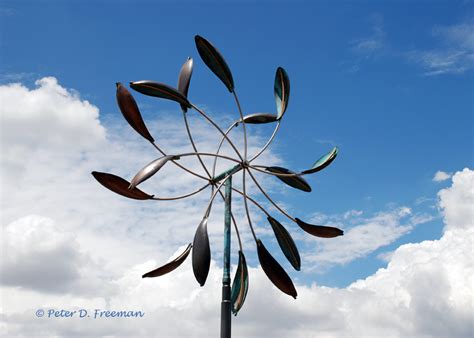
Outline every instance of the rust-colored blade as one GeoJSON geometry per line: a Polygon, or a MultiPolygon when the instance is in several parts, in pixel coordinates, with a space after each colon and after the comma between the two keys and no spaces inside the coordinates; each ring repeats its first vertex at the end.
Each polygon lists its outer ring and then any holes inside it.
{"type": "Polygon", "coordinates": [[[116,95],[118,105],[124,117],[131,126],[143,137],[151,142],[155,142],[153,138],[149,132],[144,122],[138,107],[135,100],[131,94],[126,87],[119,82],[117,82],[116,85],[117,86],[116,95]]]}
{"type": "Polygon", "coordinates": [[[331,238],[339,236],[341,236],[345,233],[343,231],[337,228],[333,227],[316,225],[312,225],[302,221],[300,219],[296,218],[295,219],[297,224],[306,232],[312,235],[319,237],[327,238],[331,238]]]}
{"type": "Polygon", "coordinates": [[[273,284],[283,292],[291,296],[296,299],[297,295],[297,292],[289,276],[281,266],[271,255],[260,240],[257,240],[257,250],[260,263],[267,277],[271,280],[273,284]]]}
{"type": "Polygon", "coordinates": [[[91,173],[97,181],[102,185],[108,189],[116,193],[121,195],[132,199],[143,200],[152,199],[153,195],[147,194],[137,188],[129,189],[130,183],[124,179],[118,176],[112,174],[94,171],[91,173]]]}
{"type": "Polygon", "coordinates": [[[144,274],[141,278],[148,278],[161,276],[170,272],[174,270],[180,266],[186,259],[190,252],[192,247],[192,246],[191,242],[184,251],[178,257],[166,264],[156,269],[144,274]]]}

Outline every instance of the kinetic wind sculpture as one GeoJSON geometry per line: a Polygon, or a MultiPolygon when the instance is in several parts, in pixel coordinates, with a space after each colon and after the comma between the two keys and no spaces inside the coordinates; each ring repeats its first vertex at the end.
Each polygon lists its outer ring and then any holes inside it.
{"type": "Polygon", "coordinates": [[[343,231],[337,228],[310,224],[289,215],[271,199],[256,179],[252,170],[275,176],[288,185],[308,193],[312,189],[303,176],[317,172],[325,168],[336,158],[338,151],[336,147],[316,161],[311,168],[298,173],[281,167],[252,164],[269,146],[277,133],[288,105],[290,90],[290,83],[286,71],[280,67],[276,70],[274,85],[277,114],[257,113],[244,116],[234,88],[234,83],[231,71],[219,51],[208,41],[197,35],[195,41],[200,57],[215,75],[222,81],[234,98],[241,117],[224,131],[202,110],[189,101],[187,95],[193,68],[193,60],[188,57],[179,74],[177,89],[162,83],[150,81],[139,81],[129,83],[131,88],[143,94],[174,101],[180,104],[188,137],[194,152],[172,155],[167,154],[158,146],[146,127],[135,100],[128,90],[121,83],[117,83],[117,101],[122,114],[131,126],[154,146],[163,156],[144,166],[129,182],[122,178],[112,174],[93,171],[92,175],[104,186],[114,192],[129,198],[140,200],[176,200],[190,197],[211,186],[211,197],[202,219],[197,228],[194,239],[178,257],[166,264],[143,275],[143,278],[160,276],[172,271],[182,264],[192,249],[192,265],[195,278],[202,287],[205,283],[209,272],[211,255],[207,227],[207,223],[213,202],[218,194],[225,200],[223,291],[221,313],[221,337],[230,337],[231,311],[236,315],[244,303],[249,285],[248,271],[237,224],[231,210],[231,191],[242,195],[249,226],[256,244],[258,256],[262,269],[274,285],[283,292],[296,298],[297,292],[290,278],[280,264],[275,260],[255,233],[249,211],[248,202],[255,204],[267,217],[281,249],[292,266],[299,271],[301,263],[298,250],[290,234],[278,220],[272,217],[263,206],[247,194],[246,181],[248,175],[268,201],[287,218],[296,223],[306,232],[317,237],[330,238],[343,235],[343,231]],[[205,181],[204,186],[184,195],[172,197],[159,197],[143,192],[137,186],[157,173],[167,162],[171,162],[183,170],[205,181]],[[199,152],[193,139],[187,118],[188,108],[194,109],[223,135],[215,153],[199,152]],[[266,124],[277,123],[273,133],[261,150],[250,158],[247,153],[247,135],[246,124],[266,124]],[[230,225],[232,219],[239,245],[237,270],[231,288],[230,283],[230,225]],[[195,155],[206,173],[206,177],[180,164],[178,159],[195,155]],[[243,128],[244,142],[244,154],[239,151],[229,137],[229,133],[240,124],[243,128]],[[216,165],[218,158],[234,162],[235,166],[216,176],[216,165]],[[241,171],[243,172],[242,191],[232,187],[232,176],[241,171]],[[228,143],[236,154],[237,158],[224,155],[220,153],[224,141],[228,143]],[[206,155],[214,158],[212,169],[207,168],[202,159],[206,155]],[[225,194],[220,190],[225,186],[225,194]]]}

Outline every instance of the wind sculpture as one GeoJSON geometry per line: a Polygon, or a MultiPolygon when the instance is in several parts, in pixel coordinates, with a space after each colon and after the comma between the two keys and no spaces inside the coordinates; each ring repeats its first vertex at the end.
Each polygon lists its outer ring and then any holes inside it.
{"type": "Polygon", "coordinates": [[[146,278],[161,276],[174,270],[183,263],[192,249],[192,265],[195,278],[202,287],[205,283],[209,272],[211,256],[207,227],[209,215],[216,196],[220,195],[225,202],[223,295],[221,309],[221,337],[230,337],[230,316],[231,311],[236,315],[243,305],[248,291],[249,279],[246,261],[238,227],[231,209],[231,192],[235,192],[243,197],[247,220],[255,242],[261,267],[272,283],[280,290],[296,299],[297,292],[290,278],[280,264],[275,260],[255,233],[249,211],[248,202],[254,203],[265,215],[273,230],[280,248],[294,269],[300,270],[301,262],[298,250],[290,234],[280,222],[275,218],[259,203],[247,194],[246,180],[248,175],[268,201],[287,218],[294,222],[304,231],[314,236],[328,238],[343,235],[343,231],[337,228],[310,224],[291,216],[271,199],[254,176],[253,171],[261,172],[276,177],[291,187],[307,192],[311,192],[311,187],[302,176],[315,173],[325,168],[336,158],[338,151],[337,146],[321,157],[308,169],[297,173],[282,167],[253,164],[255,160],[268,148],[278,131],[289,102],[290,84],[286,71],[279,66],[276,71],[274,85],[277,114],[257,113],[244,116],[237,96],[231,71],[221,54],[209,41],[197,35],[195,41],[199,55],[208,68],[222,81],[235,100],[240,117],[224,131],[201,109],[188,100],[188,91],[193,69],[193,61],[190,57],[183,65],[179,74],[177,88],[153,81],[139,81],[130,83],[131,88],[142,94],[174,101],[180,104],[188,137],[194,152],[178,154],[169,154],[159,147],[147,129],[135,100],[123,84],[117,82],[117,103],[123,115],[132,128],[151,143],[162,156],[143,167],[129,182],[121,177],[112,174],[95,171],[91,173],[99,183],[116,193],[129,198],[140,200],[174,200],[183,199],[197,194],[210,187],[211,195],[208,205],[194,235],[194,239],[180,255],[170,262],[152,271],[146,273],[141,277],[146,278]],[[143,192],[137,186],[154,175],[169,161],[184,171],[205,181],[204,185],[197,190],[180,196],[170,197],[160,197],[143,192]],[[194,141],[187,119],[188,109],[193,109],[212,125],[223,136],[215,153],[199,152],[194,141]],[[274,131],[264,146],[254,156],[248,157],[247,135],[246,124],[266,124],[276,123],[274,131]],[[239,245],[237,270],[230,288],[230,229],[231,219],[234,226],[239,245]],[[203,176],[179,163],[180,158],[193,156],[197,158],[207,176],[203,176]],[[229,133],[240,124],[243,128],[244,150],[242,154],[229,137],[229,133]],[[233,167],[222,173],[216,175],[216,166],[218,158],[236,163],[233,167]],[[232,176],[242,170],[242,191],[232,186],[232,176]],[[237,157],[231,157],[220,153],[224,141],[230,145],[237,157]],[[201,157],[214,157],[212,169],[206,166],[201,157]],[[225,186],[225,192],[220,191],[225,186]]]}

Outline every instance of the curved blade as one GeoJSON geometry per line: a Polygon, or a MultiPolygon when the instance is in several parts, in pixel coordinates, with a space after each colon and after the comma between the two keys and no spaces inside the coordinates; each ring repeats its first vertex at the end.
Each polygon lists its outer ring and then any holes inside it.
{"type": "Polygon", "coordinates": [[[119,108],[125,118],[130,125],[143,137],[151,142],[155,142],[153,138],[149,132],[144,122],[138,107],[135,100],[129,91],[119,81],[116,84],[117,89],[116,92],[116,97],[119,108]]]}
{"type": "Polygon", "coordinates": [[[297,224],[306,232],[312,235],[319,237],[327,238],[331,238],[339,236],[341,236],[345,233],[343,231],[337,228],[333,227],[324,226],[316,225],[312,225],[304,222],[297,218],[295,218],[297,224]]]}
{"type": "Polygon", "coordinates": [[[202,37],[196,34],[195,39],[196,46],[200,56],[203,61],[208,67],[224,84],[231,93],[233,92],[234,88],[234,84],[232,74],[228,66],[223,57],[217,49],[208,41],[202,37]]]}
{"type": "Polygon", "coordinates": [[[174,270],[180,266],[186,259],[190,252],[192,247],[192,246],[191,242],[184,251],[183,253],[182,253],[176,258],[170,262],[156,269],[144,274],[141,278],[148,278],[161,276],[170,272],[174,270]]]}
{"type": "Polygon", "coordinates": [[[248,280],[248,271],[245,257],[242,251],[239,250],[239,256],[238,267],[232,285],[231,296],[232,312],[236,315],[243,305],[247,294],[249,285],[248,280]]]}
{"type": "Polygon", "coordinates": [[[266,170],[274,173],[285,174],[293,174],[296,176],[275,176],[285,183],[290,186],[303,191],[307,192],[311,192],[312,190],[309,184],[304,179],[294,172],[282,167],[267,167],[266,170]]]}
{"type": "Polygon", "coordinates": [[[268,215],[267,219],[271,225],[276,237],[280,247],[288,260],[295,269],[299,272],[301,265],[301,261],[299,253],[297,248],[291,236],[288,231],[284,228],[282,224],[275,219],[268,215]]]}
{"type": "Polygon", "coordinates": [[[140,200],[145,200],[153,198],[153,196],[145,193],[137,188],[129,189],[128,188],[130,184],[129,182],[118,176],[112,174],[93,171],[92,174],[97,181],[102,185],[108,189],[116,193],[129,198],[140,200]]]}
{"type": "Polygon", "coordinates": [[[323,169],[333,162],[332,161],[337,157],[338,152],[338,148],[334,147],[331,151],[321,157],[315,162],[311,168],[302,172],[302,174],[309,174],[317,172],[323,169]]]}
{"type": "Polygon", "coordinates": [[[211,255],[210,250],[209,240],[207,230],[207,223],[208,219],[204,218],[199,225],[196,231],[193,243],[192,261],[193,271],[196,279],[202,287],[205,283],[209,272],[211,255]]]}
{"type": "Polygon", "coordinates": [[[278,67],[275,75],[274,88],[274,93],[276,101],[278,119],[282,118],[287,108],[289,100],[290,88],[290,83],[289,78],[286,72],[282,67],[278,67]]]}
{"type": "Polygon", "coordinates": [[[277,116],[273,114],[263,113],[254,113],[256,114],[251,114],[243,117],[243,122],[250,124],[262,124],[275,122],[278,120],[277,116]]]}
{"type": "Polygon", "coordinates": [[[297,295],[297,292],[290,278],[283,268],[280,265],[271,255],[260,240],[257,240],[257,250],[260,263],[267,277],[271,280],[273,284],[283,292],[291,296],[296,299],[297,295]]]}
{"type": "MultiPolygon", "coordinates": [[[[187,98],[188,91],[192,74],[193,70],[193,59],[189,57],[188,58],[181,68],[178,79],[178,84],[177,88],[179,92],[185,96],[187,98]]],[[[181,103],[181,107],[184,112],[188,111],[187,110],[187,107],[181,103]]]]}
{"type": "Polygon", "coordinates": [[[165,84],[152,81],[148,81],[143,81],[130,82],[130,86],[131,88],[145,95],[162,98],[174,101],[179,103],[190,109],[192,107],[186,97],[174,88],[165,84]]]}
{"type": "Polygon", "coordinates": [[[170,160],[174,160],[179,159],[179,156],[171,155],[166,155],[151,162],[141,169],[132,179],[130,184],[129,189],[133,189],[138,185],[152,176],[162,168],[166,162],[170,160]]]}

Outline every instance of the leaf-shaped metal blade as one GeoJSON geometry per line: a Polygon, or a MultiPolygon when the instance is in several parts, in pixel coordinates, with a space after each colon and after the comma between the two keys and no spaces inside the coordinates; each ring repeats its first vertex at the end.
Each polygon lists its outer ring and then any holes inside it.
{"type": "Polygon", "coordinates": [[[208,221],[207,217],[202,220],[197,229],[195,235],[193,243],[192,261],[193,271],[196,279],[202,287],[205,283],[209,272],[211,256],[208,234],[207,231],[207,221],[208,221]]]}
{"type": "Polygon", "coordinates": [[[224,84],[231,93],[233,92],[234,88],[234,84],[232,74],[228,66],[223,57],[217,49],[208,41],[202,37],[196,34],[195,39],[196,46],[200,56],[203,61],[210,69],[224,84]]]}
{"type": "Polygon", "coordinates": [[[174,88],[165,84],[152,81],[148,81],[144,81],[130,82],[130,87],[135,90],[145,95],[162,98],[174,101],[180,103],[180,105],[183,105],[188,108],[192,108],[190,104],[186,97],[174,88]]]}
{"type": "MultiPolygon", "coordinates": [[[[178,91],[182,94],[187,98],[188,91],[192,74],[193,70],[193,59],[189,57],[188,57],[187,61],[184,63],[180,71],[178,79],[178,91]]],[[[181,107],[184,112],[188,111],[187,110],[187,107],[181,103],[181,107]]]]}
{"type": "Polygon", "coordinates": [[[179,156],[171,155],[166,155],[151,162],[141,169],[132,179],[130,184],[129,189],[133,189],[138,185],[152,176],[162,168],[166,162],[170,160],[174,160],[179,159],[179,156]]]}
{"type": "Polygon", "coordinates": [[[290,88],[290,83],[289,78],[286,72],[282,67],[278,67],[275,76],[274,91],[276,102],[278,119],[282,118],[287,108],[289,100],[290,88]]]}
{"type": "Polygon", "coordinates": [[[263,113],[254,113],[256,114],[251,114],[243,117],[243,122],[250,124],[262,124],[275,122],[278,120],[277,116],[273,114],[263,113]]]}
{"type": "Polygon", "coordinates": [[[248,291],[248,271],[245,257],[242,251],[239,250],[239,256],[238,267],[233,281],[231,293],[232,312],[236,315],[243,305],[248,291]]]}
{"type": "Polygon", "coordinates": [[[341,236],[345,233],[343,231],[337,228],[333,227],[316,225],[312,225],[304,222],[297,218],[295,218],[297,224],[306,232],[312,235],[319,237],[327,238],[331,238],[339,236],[341,236]]]}
{"type": "Polygon", "coordinates": [[[281,174],[294,174],[294,176],[275,176],[285,183],[290,186],[303,191],[307,192],[311,192],[311,188],[307,181],[294,172],[289,170],[289,169],[273,166],[275,167],[267,167],[266,170],[270,172],[281,174]]]}
{"type": "Polygon", "coordinates": [[[129,189],[130,183],[124,179],[118,176],[112,174],[93,171],[92,174],[97,181],[102,185],[108,189],[116,193],[126,197],[139,200],[143,200],[152,199],[153,195],[147,194],[137,188],[129,189]]]}
{"type": "Polygon", "coordinates": [[[131,94],[119,81],[116,84],[117,89],[116,92],[116,97],[118,105],[123,115],[129,124],[143,137],[151,142],[155,142],[153,138],[149,132],[144,122],[138,107],[135,100],[131,94]]]}
{"type": "Polygon", "coordinates": [[[186,259],[190,252],[192,247],[192,246],[191,242],[184,251],[184,252],[179,255],[179,256],[168,263],[156,269],[144,274],[141,278],[148,278],[161,276],[170,272],[174,270],[180,266],[186,259]]]}
{"type": "Polygon", "coordinates": [[[266,275],[271,280],[273,284],[283,292],[291,296],[296,299],[297,292],[290,278],[283,268],[280,265],[271,255],[260,240],[257,240],[257,250],[260,263],[266,275]]]}
{"type": "Polygon", "coordinates": [[[315,162],[311,168],[302,172],[302,174],[309,174],[317,172],[323,169],[333,162],[332,161],[336,158],[336,157],[338,153],[338,148],[334,147],[331,151],[321,157],[315,162]]]}
{"type": "Polygon", "coordinates": [[[301,261],[299,253],[297,248],[291,236],[288,231],[284,228],[282,224],[275,219],[268,215],[267,219],[271,225],[280,247],[288,260],[295,269],[299,272],[301,265],[301,261]]]}

